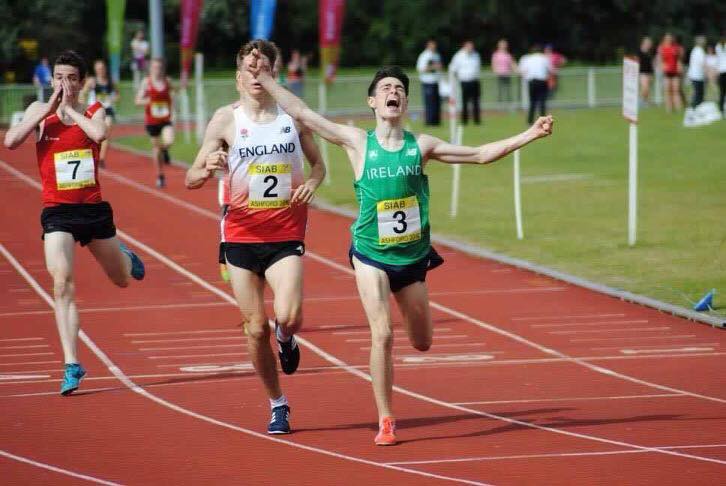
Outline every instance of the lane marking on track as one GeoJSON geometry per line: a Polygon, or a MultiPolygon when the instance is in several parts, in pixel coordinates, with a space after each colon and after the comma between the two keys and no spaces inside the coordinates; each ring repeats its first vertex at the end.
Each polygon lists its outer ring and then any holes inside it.
{"type": "MultiPolygon", "coordinates": [[[[179,413],[225,428],[243,433],[253,437],[336,458],[380,468],[442,480],[480,486],[488,486],[486,483],[441,475],[397,466],[392,466],[369,460],[307,445],[264,434],[201,414],[195,412],[168,401],[146,390],[135,383],[116,365],[110,359],[83,330],[79,330],[79,337],[100,360],[104,363],[114,376],[130,390],[150,400],[179,413]]],[[[13,255],[8,252],[4,245],[0,242],[0,251],[31,286],[48,304],[53,309],[54,303],[50,296],[40,285],[20,264],[13,255]]],[[[22,460],[13,455],[15,460],[22,460]]]]}
{"type": "MultiPolygon", "coordinates": [[[[150,337],[154,336],[175,335],[193,335],[213,333],[235,333],[239,334],[242,330],[239,328],[232,328],[228,329],[218,329],[196,330],[177,331],[157,332],[129,333],[122,334],[127,337],[142,337],[146,336],[150,337]]],[[[228,306],[228,303],[224,302],[223,304],[228,306]]]]}
{"type": "Polygon", "coordinates": [[[1,456],[51,471],[95,483],[113,486],[120,486],[119,483],[109,481],[83,474],[78,473],[65,469],[45,463],[36,461],[25,457],[16,455],[0,449],[0,456],[1,456]]]}
{"type": "Polygon", "coordinates": [[[53,314],[53,311],[45,310],[40,311],[22,311],[8,312],[0,313],[0,318],[5,317],[18,317],[36,315],[44,315],[53,314]]]}
{"type": "Polygon", "coordinates": [[[180,367],[179,370],[183,372],[196,373],[200,373],[213,372],[217,373],[233,371],[254,371],[253,363],[248,362],[246,363],[240,363],[224,366],[200,365],[196,365],[180,367]]]}
{"type": "MultiPolygon", "coordinates": [[[[434,334],[434,344],[437,340],[446,339],[454,339],[467,338],[470,336],[465,334],[453,335],[438,335],[434,334]]],[[[363,338],[347,339],[344,341],[350,343],[365,342],[371,342],[370,336],[369,338],[363,338]]]]}
{"type": "Polygon", "coordinates": [[[639,354],[647,354],[670,353],[698,353],[705,352],[714,351],[714,348],[710,347],[683,347],[681,348],[657,349],[622,349],[621,353],[628,355],[639,354]]]}
{"type": "Polygon", "coordinates": [[[666,339],[682,338],[686,338],[697,337],[696,335],[673,335],[669,336],[649,336],[641,337],[637,336],[627,337],[617,337],[595,338],[584,338],[570,339],[569,341],[574,343],[577,342],[588,342],[607,341],[634,340],[632,339],[639,340],[666,339]]]}
{"type": "MultiPolygon", "coordinates": [[[[526,459],[594,456],[629,454],[643,454],[651,451],[646,451],[627,449],[605,451],[551,453],[496,456],[471,457],[467,458],[457,458],[437,459],[417,461],[401,461],[385,463],[391,465],[416,465],[429,464],[454,463],[484,461],[526,459]]],[[[726,444],[705,444],[703,445],[665,446],[657,446],[656,449],[663,450],[686,449],[701,449],[726,447],[726,444]]]]}
{"type": "MultiPolygon", "coordinates": [[[[483,342],[479,342],[477,343],[438,343],[434,346],[436,349],[446,347],[479,347],[487,345],[483,342]]],[[[394,345],[393,348],[395,350],[404,350],[411,351],[411,344],[407,345],[394,345]]],[[[359,347],[360,350],[365,351],[370,351],[371,347],[369,346],[365,346],[363,347],[359,347]]]]}
{"type": "Polygon", "coordinates": [[[22,362],[4,363],[0,363],[0,366],[16,366],[29,365],[44,364],[61,363],[61,361],[59,360],[51,360],[47,361],[28,361],[22,362]]]}
{"type": "MultiPolygon", "coordinates": [[[[663,347],[664,345],[676,347],[703,346],[713,346],[717,347],[720,346],[720,343],[714,342],[709,342],[707,343],[670,343],[666,344],[662,343],[653,345],[629,345],[628,348],[631,349],[647,349],[652,348],[663,347]]],[[[623,344],[618,346],[594,347],[589,349],[596,350],[618,350],[623,349],[623,344]]]]}
{"type": "MultiPolygon", "coordinates": [[[[726,404],[726,400],[677,389],[649,382],[588,363],[578,358],[568,356],[558,351],[543,346],[497,327],[435,302],[430,302],[431,307],[468,322],[539,350],[547,354],[554,355],[597,372],[650,387],[697,397],[726,404]]],[[[559,434],[644,450],[653,450],[665,454],[681,456],[703,461],[726,464],[726,462],[692,455],[660,450],[588,435],[536,425],[509,418],[469,409],[419,394],[396,386],[395,390],[406,395],[446,407],[533,428],[550,431],[559,434]]],[[[172,268],[216,294],[234,305],[235,301],[231,296],[208,283],[124,232],[118,231],[121,236],[172,268]]],[[[298,341],[329,361],[370,382],[370,376],[354,368],[350,368],[347,364],[324,351],[305,339],[299,337],[298,341]]],[[[308,256],[335,268],[341,269],[350,275],[353,271],[333,261],[313,253],[309,251],[308,256]]],[[[6,256],[26,279],[32,278],[5,249],[1,243],[0,248],[6,256]]],[[[81,337],[87,339],[86,344],[93,347],[99,356],[103,353],[82,331],[81,337]]],[[[6,170],[13,171],[37,185],[34,181],[0,160],[0,165],[5,166],[6,170]]],[[[164,401],[169,406],[181,409],[182,413],[195,413],[164,401]]],[[[151,194],[167,197],[172,197],[157,191],[150,191],[151,194]]],[[[208,215],[217,220],[217,215],[209,211],[202,211],[208,215]]],[[[152,400],[164,400],[149,394],[152,400]]],[[[36,289],[44,292],[35,280],[36,289]]],[[[104,354],[105,362],[112,364],[104,354]]],[[[129,388],[137,386],[130,382],[129,388]]],[[[209,417],[199,416],[212,421],[209,417]]],[[[138,393],[146,392],[139,389],[138,393]]],[[[184,202],[178,199],[180,205],[184,202]]]]}
{"type": "Polygon", "coordinates": [[[659,327],[630,328],[602,329],[584,329],[576,330],[554,331],[548,331],[548,334],[557,335],[589,334],[608,333],[631,332],[658,331],[664,331],[672,328],[668,326],[663,326],[659,327]]]}
{"type": "MultiPolygon", "coordinates": [[[[365,330],[363,331],[338,331],[331,333],[334,335],[369,335],[371,330],[365,330]]],[[[435,328],[436,333],[445,332],[449,332],[453,329],[449,328],[435,328]]],[[[406,334],[406,329],[393,329],[394,334],[406,334]]]]}
{"type": "Polygon", "coordinates": [[[492,354],[464,354],[462,355],[432,355],[410,356],[396,357],[395,360],[400,360],[406,363],[431,363],[454,362],[462,362],[469,363],[496,359],[492,354]]]}
{"type": "Polygon", "coordinates": [[[512,317],[511,320],[514,321],[526,321],[549,320],[555,321],[557,320],[575,318],[573,319],[588,318],[625,317],[625,314],[621,313],[614,313],[604,314],[591,314],[569,315],[552,315],[528,316],[512,317]]]}
{"type": "Polygon", "coordinates": [[[539,403],[560,402],[581,401],[604,400],[613,400],[636,399],[650,398],[685,397],[680,394],[668,393],[670,394],[647,394],[633,395],[611,396],[581,397],[557,398],[518,399],[510,400],[457,402],[454,404],[461,405],[490,405],[503,404],[526,403],[539,403]]]}
{"type": "Polygon", "coordinates": [[[216,348],[227,348],[242,347],[246,345],[241,343],[239,344],[222,344],[206,345],[192,346],[170,347],[147,347],[139,348],[140,351],[160,351],[183,350],[199,349],[216,348]]]}
{"type": "Polygon", "coordinates": [[[646,323],[650,321],[647,319],[641,319],[637,320],[622,320],[610,321],[588,322],[559,323],[551,324],[532,324],[531,327],[534,328],[554,328],[558,327],[579,326],[589,326],[630,324],[641,323],[646,323]]]}
{"type": "Polygon", "coordinates": [[[152,356],[147,356],[146,358],[151,360],[168,359],[197,358],[195,357],[207,357],[230,356],[234,356],[247,355],[249,352],[232,352],[230,353],[214,353],[204,354],[182,355],[174,355],[152,356]]]}
{"type": "Polygon", "coordinates": [[[0,357],[19,357],[24,356],[41,356],[52,355],[55,353],[51,352],[47,352],[49,353],[32,353],[12,354],[0,354],[0,357]]]}
{"type": "Polygon", "coordinates": [[[210,337],[181,338],[169,339],[139,340],[132,340],[131,343],[136,344],[168,343],[179,342],[192,342],[207,341],[240,340],[247,340],[246,336],[242,335],[242,330],[238,330],[239,336],[210,337]]]}
{"type": "Polygon", "coordinates": [[[45,379],[50,378],[50,375],[33,375],[11,374],[6,374],[0,373],[0,381],[22,380],[39,379],[45,379]]]}
{"type": "Polygon", "coordinates": [[[41,341],[46,339],[42,337],[27,337],[25,338],[14,338],[0,339],[0,342],[11,342],[30,341],[41,341]]]}
{"type": "Polygon", "coordinates": [[[51,346],[47,344],[43,344],[41,345],[35,345],[13,346],[8,346],[0,347],[0,350],[21,349],[47,348],[51,346]]]}

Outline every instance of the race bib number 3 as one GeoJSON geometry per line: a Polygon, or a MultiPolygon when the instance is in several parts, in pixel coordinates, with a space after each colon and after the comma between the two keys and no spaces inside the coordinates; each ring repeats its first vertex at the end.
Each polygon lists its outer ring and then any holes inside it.
{"type": "Polygon", "coordinates": [[[416,241],[421,239],[421,226],[420,213],[418,201],[416,196],[411,196],[407,198],[387,200],[381,201],[377,203],[379,244],[386,245],[416,241]]]}
{"type": "Polygon", "coordinates": [[[248,177],[249,175],[249,198],[248,207],[255,209],[274,209],[288,207],[290,204],[292,180],[292,164],[288,163],[254,163],[249,166],[248,177]]]}
{"type": "Polygon", "coordinates": [[[91,149],[81,149],[55,153],[54,156],[57,190],[68,190],[96,186],[94,166],[93,154],[91,149]]]}
{"type": "Polygon", "coordinates": [[[169,106],[168,102],[151,102],[150,112],[153,118],[163,118],[168,117],[170,113],[169,106]]]}

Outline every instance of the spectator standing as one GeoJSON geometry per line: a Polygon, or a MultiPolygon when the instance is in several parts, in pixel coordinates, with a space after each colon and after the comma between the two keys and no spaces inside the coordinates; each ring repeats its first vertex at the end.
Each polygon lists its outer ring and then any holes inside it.
{"type": "Polygon", "coordinates": [[[420,54],[417,59],[416,68],[419,74],[419,79],[421,83],[425,112],[425,125],[435,126],[440,124],[441,102],[439,88],[439,84],[441,77],[442,65],[441,58],[437,50],[437,43],[432,39],[427,41],[426,48],[420,54]]]}
{"type": "Polygon", "coordinates": [[[136,31],[134,38],[131,41],[132,60],[131,67],[132,71],[138,72],[140,77],[146,70],[147,64],[146,59],[149,52],[149,43],[145,39],[145,34],[143,30],[140,29],[136,31]]]}
{"type": "Polygon", "coordinates": [[[653,43],[651,37],[645,36],[641,41],[638,54],[640,75],[639,74],[640,86],[640,93],[642,101],[646,103],[650,102],[650,92],[654,74],[653,59],[653,43]]]}
{"type": "Polygon", "coordinates": [[[497,84],[498,88],[497,99],[498,102],[511,102],[511,82],[513,73],[516,72],[517,65],[508,49],[508,41],[505,39],[500,39],[497,44],[497,49],[492,55],[491,62],[492,70],[497,77],[497,84]]]}
{"type": "Polygon", "coordinates": [[[718,105],[723,115],[726,115],[726,108],[724,105],[726,98],[726,31],[723,31],[720,40],[716,45],[715,49],[718,60],[719,84],[719,100],[718,105]]]}
{"type": "Polygon", "coordinates": [[[658,48],[658,55],[660,63],[664,76],[664,94],[666,111],[680,110],[682,107],[682,102],[680,94],[680,85],[682,48],[676,43],[672,34],[666,32],[661,43],[658,48]]]}
{"type": "Polygon", "coordinates": [[[559,75],[559,70],[567,63],[567,58],[562,54],[554,50],[554,46],[551,44],[546,44],[544,50],[544,55],[548,58],[550,66],[550,74],[548,80],[548,87],[549,91],[548,96],[553,97],[558,89],[559,75]]]}
{"type": "Polygon", "coordinates": [[[713,44],[708,44],[706,48],[705,63],[706,87],[706,96],[712,87],[715,93],[718,89],[718,57],[716,54],[713,44]]]}
{"type": "Polygon", "coordinates": [[[468,122],[468,118],[469,109],[471,108],[474,124],[481,124],[480,104],[481,90],[480,78],[481,62],[479,54],[475,51],[473,41],[468,40],[463,43],[462,47],[454,56],[450,64],[449,68],[460,82],[462,97],[462,106],[461,121],[465,126],[468,122]]]}
{"type": "Polygon", "coordinates": [[[38,101],[43,102],[48,99],[51,92],[51,79],[52,77],[47,56],[42,56],[39,62],[34,69],[33,76],[33,83],[39,91],[39,97],[38,101]]]}
{"type": "Polygon", "coordinates": [[[530,54],[523,56],[520,61],[519,70],[528,85],[529,95],[529,102],[528,123],[532,123],[536,109],[539,107],[539,111],[543,116],[546,112],[546,102],[548,95],[548,83],[552,69],[549,59],[543,52],[540,45],[536,44],[531,48],[530,54]]]}
{"type": "Polygon", "coordinates": [[[694,38],[695,45],[691,51],[689,58],[689,62],[687,74],[693,88],[691,107],[694,108],[702,103],[704,99],[705,81],[705,52],[704,48],[706,41],[704,35],[699,35],[694,38]]]}
{"type": "Polygon", "coordinates": [[[287,66],[287,78],[286,82],[289,90],[298,97],[303,98],[304,88],[304,79],[307,68],[307,57],[301,55],[299,50],[296,49],[291,51],[291,58],[287,66]]]}

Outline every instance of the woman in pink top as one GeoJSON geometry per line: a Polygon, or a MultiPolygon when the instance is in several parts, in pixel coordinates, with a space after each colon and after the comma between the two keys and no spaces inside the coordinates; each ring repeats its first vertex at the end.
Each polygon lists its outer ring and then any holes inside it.
{"type": "Polygon", "coordinates": [[[512,75],[516,70],[516,63],[508,50],[508,43],[506,39],[502,39],[498,41],[496,51],[492,54],[491,63],[492,69],[497,77],[498,83],[498,102],[511,102],[511,79],[512,75]]]}

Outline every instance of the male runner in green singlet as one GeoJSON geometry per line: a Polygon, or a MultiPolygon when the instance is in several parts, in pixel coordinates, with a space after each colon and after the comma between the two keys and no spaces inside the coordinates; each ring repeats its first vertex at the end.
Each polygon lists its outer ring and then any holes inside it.
{"type": "Polygon", "coordinates": [[[360,207],[359,215],[351,228],[353,242],[350,255],[361,300],[371,328],[370,370],[379,419],[379,431],[375,439],[376,445],[392,445],[396,443],[395,422],[391,410],[393,379],[392,345],[393,337],[389,297],[392,292],[401,312],[410,342],[416,350],[425,351],[431,347],[433,332],[425,280],[427,271],[443,262],[430,245],[428,178],[423,171],[428,160],[438,160],[445,163],[467,163],[486,164],[497,160],[533,141],[551,134],[553,126],[552,116],[541,117],[527,130],[510,138],[475,147],[453,145],[426,134],[415,135],[403,129],[408,99],[408,76],[398,67],[379,69],[369,86],[367,103],[376,116],[376,129],[368,132],[346,125],[333,123],[312,110],[301,100],[274,82],[268,60],[259,52],[253,51],[259,60],[248,67],[259,82],[272,96],[286,113],[327,140],[344,148],[350,160],[355,176],[354,187],[360,207]]]}

